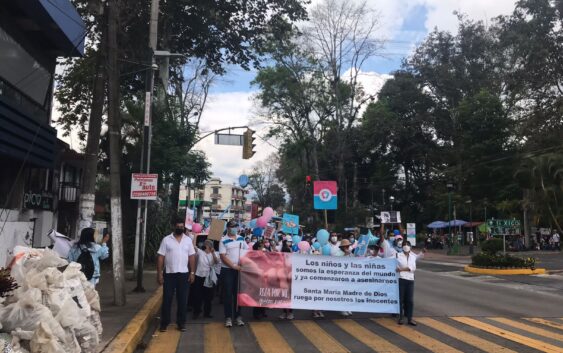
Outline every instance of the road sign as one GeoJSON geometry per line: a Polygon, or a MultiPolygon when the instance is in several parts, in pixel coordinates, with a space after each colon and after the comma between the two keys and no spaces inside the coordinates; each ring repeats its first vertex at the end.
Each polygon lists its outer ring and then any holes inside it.
{"type": "Polygon", "coordinates": [[[486,222],[490,230],[491,235],[513,235],[521,233],[521,225],[520,220],[514,219],[491,219],[486,222]]]}
{"type": "Polygon", "coordinates": [[[243,135],[229,134],[215,134],[215,144],[222,145],[224,145],[243,146],[243,135]]]}
{"type": "Polygon", "coordinates": [[[157,198],[158,174],[153,174],[133,173],[131,181],[131,191],[130,195],[131,199],[140,200],[156,200],[157,198]]]}
{"type": "Polygon", "coordinates": [[[338,189],[336,181],[314,181],[314,209],[321,210],[337,210],[337,193],[338,189]]]}

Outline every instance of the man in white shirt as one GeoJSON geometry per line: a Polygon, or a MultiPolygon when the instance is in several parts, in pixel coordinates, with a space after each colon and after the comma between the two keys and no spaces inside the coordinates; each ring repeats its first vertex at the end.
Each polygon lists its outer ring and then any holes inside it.
{"type": "Polygon", "coordinates": [[[414,273],[416,270],[416,260],[423,258],[426,249],[424,248],[421,254],[416,254],[411,251],[411,245],[409,241],[403,242],[402,252],[396,254],[397,258],[397,268],[396,270],[399,274],[400,309],[400,315],[398,323],[399,325],[403,325],[403,317],[406,316],[409,325],[416,326],[416,322],[413,321],[414,297],[414,273]]]}
{"type": "Polygon", "coordinates": [[[175,291],[177,302],[177,326],[180,331],[185,331],[185,327],[187,311],[187,300],[189,284],[194,282],[195,276],[195,272],[188,273],[190,269],[195,269],[195,250],[191,239],[184,234],[184,220],[179,219],[174,222],[174,232],[162,239],[158,252],[157,265],[157,280],[159,285],[163,285],[163,300],[161,312],[160,332],[165,332],[170,322],[170,315],[172,302],[175,291]]]}
{"type": "Polygon", "coordinates": [[[552,239],[554,250],[560,250],[560,236],[556,230],[555,230],[552,236],[552,239]]]}
{"type": "Polygon", "coordinates": [[[241,256],[248,250],[248,246],[243,236],[238,234],[238,224],[232,220],[227,223],[227,234],[222,237],[219,246],[219,253],[222,264],[221,275],[223,280],[224,290],[224,298],[223,302],[224,306],[225,324],[226,327],[232,327],[234,318],[238,326],[244,325],[237,302],[238,286],[240,266],[239,265],[241,256]]]}

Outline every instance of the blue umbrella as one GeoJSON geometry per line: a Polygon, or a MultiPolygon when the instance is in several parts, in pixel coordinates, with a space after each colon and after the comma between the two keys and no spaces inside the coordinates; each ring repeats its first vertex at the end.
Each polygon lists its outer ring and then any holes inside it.
{"type": "MultiPolygon", "coordinates": [[[[467,222],[462,220],[458,220],[456,219],[449,222],[452,227],[462,226],[469,222],[467,222]]],[[[445,224],[448,225],[448,223],[445,224]]]]}
{"type": "Polygon", "coordinates": [[[435,221],[427,225],[428,228],[438,229],[439,228],[446,228],[447,226],[447,222],[439,221],[435,221]]]}

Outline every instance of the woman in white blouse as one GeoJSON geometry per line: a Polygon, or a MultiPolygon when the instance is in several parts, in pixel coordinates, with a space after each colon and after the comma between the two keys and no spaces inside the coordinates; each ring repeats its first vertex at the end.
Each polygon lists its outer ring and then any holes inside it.
{"type": "Polygon", "coordinates": [[[399,326],[403,324],[404,316],[406,316],[409,325],[416,326],[416,322],[412,320],[414,305],[414,273],[416,270],[416,260],[423,258],[426,249],[422,249],[422,253],[418,254],[411,251],[411,245],[409,241],[403,243],[402,248],[403,252],[397,253],[397,268],[396,270],[399,274],[400,309],[400,316],[398,322],[399,326]]]}
{"type": "Polygon", "coordinates": [[[191,289],[193,292],[193,318],[194,320],[198,318],[202,311],[202,302],[204,317],[211,318],[211,302],[213,298],[213,283],[209,284],[209,282],[214,282],[210,279],[206,285],[206,277],[214,278],[216,283],[215,267],[219,261],[219,256],[214,252],[213,242],[210,240],[205,240],[203,247],[204,250],[197,248],[197,264],[194,282],[191,289]]]}

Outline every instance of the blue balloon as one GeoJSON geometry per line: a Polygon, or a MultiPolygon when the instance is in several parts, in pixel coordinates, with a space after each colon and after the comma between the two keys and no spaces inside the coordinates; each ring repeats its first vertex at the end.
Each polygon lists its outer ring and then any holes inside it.
{"type": "Polygon", "coordinates": [[[331,248],[330,244],[324,244],[326,245],[322,246],[322,255],[331,255],[331,248]]]}
{"type": "Polygon", "coordinates": [[[292,239],[294,245],[295,245],[301,241],[301,237],[297,236],[299,235],[294,235],[292,239]]]}
{"type": "Polygon", "coordinates": [[[375,245],[379,242],[379,238],[375,236],[371,235],[369,239],[368,245],[375,245]]]}
{"type": "Polygon", "coordinates": [[[297,244],[293,244],[292,247],[292,252],[298,252],[299,250],[298,246],[297,244]]]}
{"type": "Polygon", "coordinates": [[[394,231],[393,229],[393,234],[396,235],[400,235],[400,233],[401,235],[400,230],[395,229],[394,231]]]}
{"type": "Polygon", "coordinates": [[[256,227],[257,219],[252,219],[249,223],[249,228],[254,228],[256,227]]]}
{"type": "Polygon", "coordinates": [[[329,237],[329,232],[324,229],[320,229],[316,234],[317,241],[323,246],[328,243],[329,237]]]}
{"type": "Polygon", "coordinates": [[[314,242],[313,245],[312,245],[315,250],[319,250],[321,248],[321,244],[318,242],[314,242]]]}
{"type": "Polygon", "coordinates": [[[258,228],[254,228],[252,233],[253,235],[258,237],[262,236],[263,230],[264,229],[258,228]]]}

